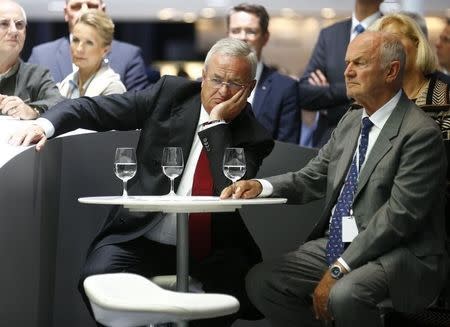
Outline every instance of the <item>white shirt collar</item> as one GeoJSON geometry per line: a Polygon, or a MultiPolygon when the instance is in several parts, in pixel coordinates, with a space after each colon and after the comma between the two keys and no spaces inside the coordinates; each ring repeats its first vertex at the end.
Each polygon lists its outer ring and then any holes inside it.
{"type": "Polygon", "coordinates": [[[262,61],[258,61],[256,68],[255,78],[256,80],[257,81],[255,86],[247,100],[249,103],[253,103],[253,101],[256,89],[257,89],[259,81],[261,77],[263,68],[263,64],[262,61]]]}
{"type": "Polygon", "coordinates": [[[381,12],[378,11],[373,14],[367,17],[361,21],[358,21],[356,17],[355,18],[355,13],[352,14],[352,24],[350,33],[353,34],[354,30],[355,27],[359,24],[360,24],[367,30],[368,27],[374,23],[377,19],[381,17],[381,12]]]}
{"type": "MultiPolygon", "coordinates": [[[[381,130],[390,116],[397,105],[400,99],[402,93],[401,89],[400,91],[398,91],[396,95],[391,98],[391,99],[375,112],[370,116],[370,119],[375,126],[381,130]]],[[[367,117],[368,117],[368,115],[365,109],[363,111],[362,118],[367,117]]]]}

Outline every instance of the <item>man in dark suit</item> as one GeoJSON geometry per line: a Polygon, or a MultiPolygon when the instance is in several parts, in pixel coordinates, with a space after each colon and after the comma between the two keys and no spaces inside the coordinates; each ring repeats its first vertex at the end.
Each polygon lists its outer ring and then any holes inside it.
{"type": "Polygon", "coordinates": [[[270,34],[268,30],[269,16],[265,8],[259,5],[245,4],[241,4],[232,8],[227,17],[228,36],[239,39],[246,42],[252,46],[256,53],[258,58],[258,63],[256,75],[257,84],[249,99],[252,104],[253,112],[260,123],[271,133],[273,138],[280,141],[298,144],[300,126],[300,113],[297,106],[298,98],[297,82],[293,79],[279,73],[274,69],[267,66],[261,60],[262,49],[269,40],[270,34]]]}
{"type": "MultiPolygon", "coordinates": [[[[206,57],[202,82],[167,76],[148,89],[134,93],[68,100],[55,107],[27,130],[17,133],[10,141],[16,144],[38,142],[37,149],[40,150],[47,137],[60,134],[79,127],[101,131],[110,129],[123,130],[142,129],[137,151],[138,170],[129,190],[130,194],[162,195],[168,193],[170,182],[161,170],[161,159],[163,148],[167,146],[181,146],[187,162],[181,178],[177,178],[175,186],[178,195],[190,195],[193,188],[194,171],[200,158],[206,155],[212,180],[211,194],[217,195],[229,183],[222,172],[222,159],[226,147],[241,147],[245,149],[247,176],[254,177],[264,157],[269,154],[273,146],[273,141],[268,133],[256,120],[246,99],[255,85],[256,56],[246,43],[233,39],[222,39],[215,44],[206,57]]],[[[111,212],[102,229],[90,247],[81,280],[90,275],[110,272],[131,271],[148,277],[175,273],[175,253],[176,235],[174,218],[171,214],[151,213],[144,216],[134,214],[122,208],[117,208],[111,212]]],[[[213,214],[210,226],[211,242],[203,247],[210,247],[208,255],[202,258],[191,257],[191,276],[199,280],[206,292],[216,292],[232,294],[240,300],[241,308],[237,314],[219,319],[211,325],[218,326],[228,326],[238,317],[253,318],[260,314],[251,307],[245,292],[244,281],[247,271],[261,259],[261,253],[238,213],[213,214]]]]}
{"type": "Polygon", "coordinates": [[[366,32],[355,38],[349,45],[345,59],[347,64],[345,74],[347,94],[364,107],[348,111],[339,123],[329,141],[303,169],[263,180],[241,181],[235,185],[235,192],[230,188],[223,190],[222,197],[240,197],[271,196],[288,198],[288,203],[304,203],[325,197],[325,211],[305,243],[296,250],[285,255],[281,259],[257,265],[250,272],[247,278],[247,290],[252,301],[274,326],[321,326],[320,320],[333,320],[336,327],[351,326],[378,327],[382,326],[377,305],[387,298],[391,299],[395,310],[402,312],[416,312],[422,310],[436,299],[446,277],[447,255],[445,251],[445,218],[444,213],[446,177],[446,157],[441,134],[435,123],[401,91],[405,59],[405,52],[400,40],[393,35],[376,32],[366,32]]]}
{"type": "MultiPolygon", "coordinates": [[[[312,133],[312,141],[303,140],[309,144],[300,144],[316,147],[320,147],[326,143],[330,137],[331,133],[349,106],[351,100],[346,96],[344,77],[345,63],[344,59],[347,47],[351,39],[369,27],[380,16],[379,7],[381,0],[356,0],[354,12],[352,18],[334,24],[321,30],[319,37],[307,66],[299,82],[299,106],[305,110],[321,111],[315,129],[312,133]]],[[[312,126],[302,126],[306,129],[312,126]]]]}
{"type": "MultiPolygon", "coordinates": [[[[139,47],[121,41],[113,40],[111,45],[111,49],[107,57],[110,65],[113,70],[120,75],[122,81],[128,90],[140,90],[146,88],[149,84],[146,71],[146,67],[139,47]]],[[[40,65],[49,69],[55,82],[60,82],[73,71],[70,49],[70,35],[50,42],[44,43],[33,48],[28,62],[40,65]]],[[[96,9],[105,11],[105,5],[102,0],[66,0],[66,4],[64,8],[64,19],[68,24],[69,32],[71,33],[76,20],[80,14],[89,9],[96,9]]]]}

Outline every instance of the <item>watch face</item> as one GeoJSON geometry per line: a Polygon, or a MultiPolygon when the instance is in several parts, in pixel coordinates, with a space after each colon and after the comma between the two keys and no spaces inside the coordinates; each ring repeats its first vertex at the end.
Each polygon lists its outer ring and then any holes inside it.
{"type": "Polygon", "coordinates": [[[342,278],[343,274],[340,267],[338,266],[332,266],[330,270],[331,276],[336,279],[342,278]]]}

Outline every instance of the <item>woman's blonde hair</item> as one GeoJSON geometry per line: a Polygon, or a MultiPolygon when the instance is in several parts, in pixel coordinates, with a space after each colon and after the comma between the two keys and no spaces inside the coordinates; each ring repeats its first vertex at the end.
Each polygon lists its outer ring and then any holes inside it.
{"type": "Polygon", "coordinates": [[[369,29],[375,31],[384,31],[385,28],[390,25],[397,25],[403,36],[407,37],[416,44],[417,49],[417,53],[415,65],[421,70],[424,75],[427,75],[433,72],[437,69],[437,59],[427,39],[418,24],[410,17],[406,15],[397,13],[384,16],[377,20],[369,29]]]}
{"type": "Polygon", "coordinates": [[[94,9],[90,9],[81,15],[77,20],[75,24],[82,23],[89,26],[93,27],[99,34],[104,46],[109,46],[112,42],[114,34],[114,24],[111,19],[107,14],[100,10],[94,9]]]}

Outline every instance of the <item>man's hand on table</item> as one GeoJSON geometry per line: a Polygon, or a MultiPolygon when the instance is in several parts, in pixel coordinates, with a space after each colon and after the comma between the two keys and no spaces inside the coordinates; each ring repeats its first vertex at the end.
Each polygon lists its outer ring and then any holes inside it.
{"type": "Polygon", "coordinates": [[[31,144],[36,144],[36,151],[40,151],[44,146],[47,140],[44,130],[39,126],[34,124],[26,128],[18,131],[13,134],[9,139],[8,143],[12,145],[19,146],[28,146],[31,144]]]}
{"type": "Polygon", "coordinates": [[[242,180],[244,181],[239,181],[227,187],[221,192],[220,197],[222,199],[230,198],[231,197],[234,199],[240,199],[238,198],[248,199],[257,197],[262,191],[262,186],[260,182],[256,180],[242,180]]]}

